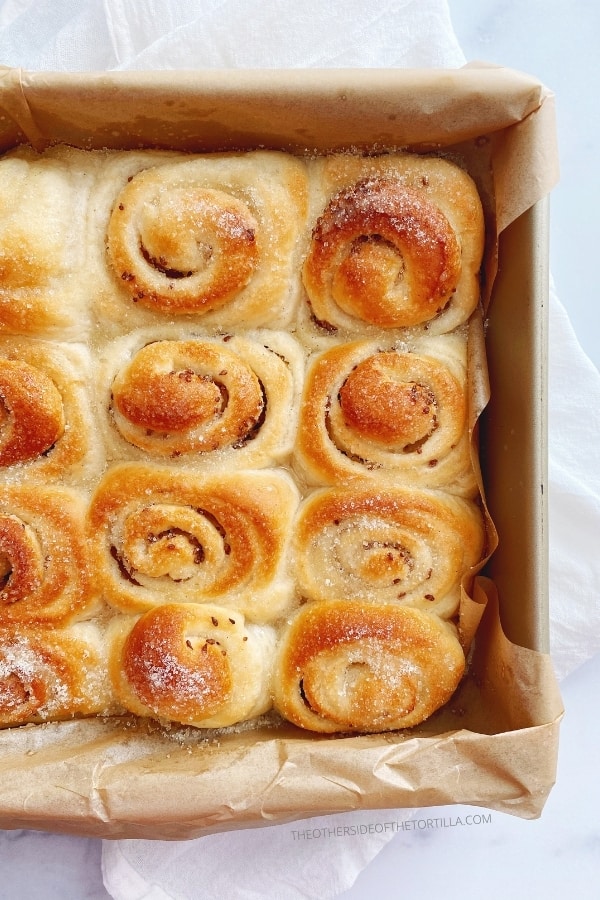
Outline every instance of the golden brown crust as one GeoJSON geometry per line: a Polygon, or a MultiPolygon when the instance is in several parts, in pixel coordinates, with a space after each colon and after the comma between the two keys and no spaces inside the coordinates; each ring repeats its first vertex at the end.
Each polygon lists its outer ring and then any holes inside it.
{"type": "Polygon", "coordinates": [[[315,356],[307,369],[294,460],[300,472],[312,484],[345,484],[361,480],[386,481],[418,487],[438,487],[465,496],[474,495],[476,487],[469,447],[466,382],[466,342],[464,336],[454,334],[418,340],[410,345],[387,346],[365,340],[338,345],[315,356]]]}
{"type": "Polygon", "coordinates": [[[43,627],[0,628],[0,727],[33,722],[39,722],[110,713],[114,708],[107,676],[102,637],[93,625],[87,623],[68,629],[50,629],[43,627]]]}
{"type": "Polygon", "coordinates": [[[36,340],[22,337],[0,339],[0,480],[12,481],[34,478],[43,482],[84,483],[97,473],[101,464],[101,450],[95,439],[90,399],[91,365],[90,354],[84,346],[36,340]]]}
{"type": "Polygon", "coordinates": [[[150,457],[178,466],[187,466],[204,470],[268,466],[282,461],[290,452],[294,441],[303,371],[303,353],[292,337],[284,333],[266,330],[249,332],[244,335],[185,335],[180,328],[144,329],[107,346],[99,378],[103,384],[107,414],[109,455],[120,459],[150,457]]]}
{"type": "Polygon", "coordinates": [[[253,151],[248,153],[199,155],[176,158],[147,153],[133,158],[124,153],[110,155],[98,187],[93,223],[97,242],[99,233],[106,234],[107,252],[97,258],[99,283],[110,275],[98,299],[98,319],[112,319],[116,328],[140,326],[175,316],[225,328],[287,325],[297,308],[300,285],[297,256],[307,217],[307,180],[305,164],[289,155],[272,151],[253,151]]]}
{"type": "Polygon", "coordinates": [[[455,615],[458,607],[462,580],[482,558],[485,538],[483,519],[479,508],[469,501],[440,492],[390,487],[385,488],[325,489],[314,492],[301,504],[294,527],[295,573],[300,592],[312,600],[331,600],[342,597],[360,604],[384,601],[427,610],[445,618],[455,615]]]}
{"type": "Polygon", "coordinates": [[[310,248],[303,267],[303,278],[310,313],[315,323],[331,332],[355,334],[371,326],[381,329],[444,334],[467,320],[479,300],[478,274],[483,252],[483,215],[477,189],[467,174],[448,160],[398,153],[366,158],[349,154],[332,155],[315,161],[311,167],[312,205],[315,220],[310,248]]]}
{"type": "Polygon", "coordinates": [[[139,612],[167,602],[218,602],[243,613],[252,620],[262,622],[275,619],[290,602],[292,586],[285,569],[290,523],[297,504],[297,492],[291,480],[280,472],[260,471],[206,476],[148,465],[125,464],[111,468],[93,495],[87,521],[94,570],[106,600],[122,612],[139,612]]]}
{"type": "Polygon", "coordinates": [[[224,727],[264,713],[271,706],[270,673],[274,648],[274,632],[267,626],[246,626],[243,615],[220,606],[189,604],[167,604],[149,611],[137,619],[118,617],[112,621],[110,637],[110,670],[116,696],[125,708],[137,714],[199,727],[224,727]]]}
{"type": "Polygon", "coordinates": [[[223,191],[200,187],[191,190],[187,184],[176,185],[167,195],[164,191],[165,170],[145,170],[133,178],[121,192],[112,213],[108,229],[108,259],[134,301],[170,314],[200,313],[220,307],[245,288],[257,267],[258,253],[256,238],[258,223],[247,205],[223,191]]]}
{"type": "Polygon", "coordinates": [[[81,289],[85,279],[86,244],[85,239],[86,206],[93,180],[94,158],[88,158],[85,166],[79,165],[86,152],[58,146],[39,154],[28,147],[20,147],[0,159],[0,333],[53,337],[67,339],[84,337],[88,325],[87,292],[81,289]]]}
{"type": "Polygon", "coordinates": [[[0,450],[0,466],[7,467],[18,463],[29,462],[48,452],[64,433],[64,417],[61,397],[52,380],[43,372],[23,362],[0,358],[0,413],[3,417],[0,450]]]}
{"type": "Polygon", "coordinates": [[[335,303],[348,315],[367,323],[386,328],[410,327],[428,321],[442,311],[457,286],[460,273],[460,247],[450,224],[437,207],[423,194],[393,178],[365,178],[334,196],[313,230],[311,248],[303,269],[304,282],[316,316],[321,318],[327,315],[326,306],[320,302],[322,294],[329,291],[335,303]]]}
{"type": "Polygon", "coordinates": [[[84,536],[85,504],[81,496],[68,489],[28,485],[0,485],[0,627],[19,623],[23,625],[60,625],[82,616],[91,616],[96,610],[97,595],[89,569],[89,562],[84,536]]]}
{"type": "Polygon", "coordinates": [[[204,728],[229,726],[264,713],[275,691],[279,711],[299,726],[321,732],[385,730],[413,726],[440,706],[458,683],[465,661],[450,620],[485,549],[469,435],[465,322],[478,302],[483,233],[481,205],[471,178],[449,161],[399,152],[367,157],[354,153],[307,159],[270,151],[197,155],[162,151],[91,151],[54,146],[42,153],[22,147],[0,159],[0,724],[44,721],[111,710],[204,728]],[[278,676],[271,683],[277,643],[278,676]]]}
{"type": "Polygon", "coordinates": [[[274,705],[286,719],[303,728],[324,733],[347,732],[378,732],[410,727],[420,723],[447,702],[457,687],[465,669],[464,654],[452,628],[433,614],[392,604],[371,604],[363,606],[349,601],[333,601],[306,603],[293,617],[282,635],[274,673],[274,705]]]}

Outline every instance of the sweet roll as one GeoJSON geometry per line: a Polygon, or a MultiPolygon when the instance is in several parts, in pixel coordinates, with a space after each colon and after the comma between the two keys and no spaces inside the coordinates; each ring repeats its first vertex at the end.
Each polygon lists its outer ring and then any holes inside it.
{"type": "Polygon", "coordinates": [[[97,232],[106,231],[106,266],[113,283],[98,299],[98,309],[118,323],[143,325],[158,318],[191,317],[217,327],[283,326],[289,322],[298,304],[300,285],[296,262],[307,219],[307,177],[303,163],[289,155],[273,151],[253,151],[246,153],[181,157],[177,160],[141,158],[137,171],[132,172],[129,158],[119,153],[105,171],[95,218],[97,232]],[[110,198],[107,221],[99,213],[110,198]]]}
{"type": "Polygon", "coordinates": [[[10,726],[28,723],[50,721],[110,713],[116,709],[108,677],[105,647],[102,631],[92,623],[79,623],[69,628],[53,629],[35,626],[0,628],[0,726],[10,726]]]}
{"type": "Polygon", "coordinates": [[[337,600],[305,604],[293,615],[281,635],[274,671],[274,705],[283,717],[302,728],[321,733],[350,732],[372,733],[412,727],[422,722],[448,701],[458,686],[465,669],[465,658],[453,626],[431,613],[394,604],[374,603],[363,606],[350,601],[337,600]]]}
{"type": "Polygon", "coordinates": [[[82,344],[63,344],[19,337],[0,338],[0,480],[14,480],[23,478],[58,482],[83,483],[97,473],[102,463],[100,448],[92,437],[94,430],[90,392],[91,362],[89,351],[82,344]]]}
{"type": "Polygon", "coordinates": [[[270,677],[275,643],[274,631],[270,626],[247,624],[241,614],[214,604],[165,604],[136,617],[116,616],[109,629],[109,668],[115,695],[121,705],[134,714],[199,727],[212,728],[229,726],[262,714],[271,707],[270,677]]]}
{"type": "Polygon", "coordinates": [[[62,146],[39,153],[28,147],[20,147],[4,155],[0,161],[0,333],[56,338],[62,340],[83,339],[88,328],[88,295],[85,289],[87,204],[94,180],[95,161],[82,151],[62,146]]]}
{"type": "Polygon", "coordinates": [[[137,332],[106,347],[102,378],[104,388],[109,456],[120,458],[149,456],[173,464],[203,468],[252,468],[278,464],[291,452],[295,435],[304,360],[303,353],[292,337],[283,332],[261,331],[213,336],[192,334],[181,336],[181,328],[137,332]]]}
{"type": "Polygon", "coordinates": [[[79,618],[91,618],[98,610],[97,594],[90,571],[84,532],[86,507],[83,495],[69,489],[31,484],[0,485],[0,627],[11,625],[62,625],[79,618]]]}
{"type": "Polygon", "coordinates": [[[447,332],[466,321],[479,301],[479,271],[483,253],[484,227],[482,207],[474,181],[459,166],[445,159],[400,153],[367,158],[354,154],[338,154],[314,160],[311,167],[312,207],[317,216],[303,270],[307,308],[317,331],[355,334],[369,328],[392,330],[396,329],[437,334],[447,332]]]}
{"type": "Polygon", "coordinates": [[[87,521],[94,570],[105,599],[117,610],[129,613],[142,612],[160,604],[176,602],[219,603],[244,614],[248,619],[260,622],[272,621],[289,605],[292,589],[287,560],[290,522],[298,504],[297,488],[286,474],[275,470],[249,471],[204,476],[193,472],[140,464],[121,464],[108,471],[92,497],[87,521]]]}
{"type": "Polygon", "coordinates": [[[447,618],[454,615],[458,609],[462,579],[481,561],[484,549],[485,533],[481,511],[472,501],[439,492],[401,488],[390,486],[385,488],[321,489],[314,492],[301,504],[294,527],[295,574],[300,594],[311,600],[334,600],[340,597],[362,604],[384,601],[426,610],[447,618]]]}
{"type": "Polygon", "coordinates": [[[464,496],[476,494],[476,484],[470,453],[466,383],[466,341],[463,334],[456,334],[420,339],[410,344],[387,345],[368,341],[356,341],[335,346],[314,356],[307,371],[300,410],[300,420],[295,452],[295,465],[309,483],[331,485],[349,483],[365,479],[389,480],[418,487],[438,487],[464,496]]]}

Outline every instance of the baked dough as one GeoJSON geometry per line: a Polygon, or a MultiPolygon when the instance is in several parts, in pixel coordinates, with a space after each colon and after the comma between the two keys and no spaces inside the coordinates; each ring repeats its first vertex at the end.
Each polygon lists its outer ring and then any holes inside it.
{"type": "Polygon", "coordinates": [[[0,338],[0,481],[38,480],[43,483],[85,484],[98,475],[103,462],[101,446],[95,437],[91,392],[92,377],[91,356],[84,344],[70,344],[20,337],[0,338]]]}
{"type": "Polygon", "coordinates": [[[213,335],[184,331],[180,326],[157,329],[145,329],[108,344],[101,358],[99,380],[102,385],[105,429],[108,459],[145,459],[203,470],[253,468],[277,465],[289,457],[295,440],[300,394],[303,381],[304,354],[293,338],[286,333],[266,329],[239,334],[213,335]]]}
{"type": "Polygon", "coordinates": [[[61,146],[39,153],[24,145],[0,158],[0,333],[47,337],[60,340],[85,339],[89,330],[89,294],[86,288],[86,215],[96,166],[93,154],[61,146]],[[83,156],[86,165],[80,165],[83,156]]]}
{"type": "Polygon", "coordinates": [[[84,496],[68,488],[24,484],[0,485],[0,628],[10,625],[58,626],[82,618],[90,618],[98,612],[98,592],[91,574],[84,533],[86,502],[84,496]]]}
{"type": "Polygon", "coordinates": [[[116,710],[108,678],[104,636],[93,623],[80,623],[69,628],[55,629],[33,626],[0,628],[0,726],[50,721],[110,713],[116,710]]]}
{"type": "Polygon", "coordinates": [[[482,207],[476,187],[469,175],[449,160],[404,153],[392,153],[374,157],[362,157],[356,154],[336,154],[313,160],[310,179],[312,191],[311,208],[314,221],[311,244],[303,268],[306,304],[314,330],[351,336],[369,329],[432,334],[446,333],[467,320],[479,301],[479,271],[483,254],[484,228],[482,207]]]}
{"type": "Polygon", "coordinates": [[[471,460],[468,425],[466,336],[455,333],[433,338],[422,338],[410,344],[390,345],[382,342],[356,341],[337,345],[314,356],[308,365],[302,400],[294,463],[309,483],[336,485],[364,480],[438,488],[465,496],[474,495],[477,489],[471,460]]]}
{"type": "Polygon", "coordinates": [[[152,465],[124,464],[110,468],[92,497],[88,517],[88,531],[94,572],[106,600],[116,609],[128,613],[137,613],[164,603],[183,602],[219,603],[246,615],[252,622],[274,621],[289,605],[294,588],[286,568],[291,521],[298,503],[297,489],[285,472],[259,471],[206,476],[152,465]]]}
{"type": "Polygon", "coordinates": [[[485,531],[481,511],[473,502],[441,492],[392,487],[369,488],[331,488],[314,491],[302,502],[294,527],[295,576],[301,595],[313,600],[334,600],[340,596],[362,605],[377,601],[392,602],[433,612],[446,619],[454,616],[458,610],[463,580],[480,561],[484,553],[485,531]]]}
{"type": "Polygon", "coordinates": [[[285,327],[293,317],[300,298],[299,255],[307,221],[307,175],[302,160],[272,150],[243,153],[179,156],[175,160],[167,155],[115,153],[108,158],[95,194],[91,220],[95,241],[99,291],[96,298],[97,318],[107,329],[112,321],[113,333],[176,317],[220,328],[269,326],[285,327]]]}
{"type": "Polygon", "coordinates": [[[471,177],[448,159],[405,153],[340,153],[311,159],[271,150],[203,154],[144,149],[90,151],[57,145],[41,152],[23,146],[0,158],[0,726],[115,712],[203,729],[231,727],[269,713],[316,732],[372,732],[416,726],[448,700],[466,665],[454,623],[488,547],[474,466],[476,452],[469,401],[468,319],[477,304],[484,239],[482,207],[471,177]]]}
{"type": "Polygon", "coordinates": [[[274,672],[274,690],[275,706],[286,719],[303,728],[322,733],[347,732],[379,732],[411,727],[427,718],[449,700],[461,680],[465,667],[464,654],[452,626],[432,613],[391,604],[358,604],[341,599],[305,604],[293,617],[281,636],[274,672]]]}
{"type": "Polygon", "coordinates": [[[166,604],[136,617],[114,617],[109,632],[110,671],[115,697],[125,709],[143,717],[151,717],[197,727],[208,728],[229,726],[262,714],[272,706],[270,679],[275,645],[275,633],[270,626],[246,625],[243,616],[222,606],[190,604],[166,604]]]}

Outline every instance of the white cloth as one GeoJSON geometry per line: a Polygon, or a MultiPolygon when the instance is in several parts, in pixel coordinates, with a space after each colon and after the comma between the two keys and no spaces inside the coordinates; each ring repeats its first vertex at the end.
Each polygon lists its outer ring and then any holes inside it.
{"type": "MultiPolygon", "coordinates": [[[[253,67],[456,67],[466,62],[453,32],[446,0],[390,0],[371,7],[355,0],[327,4],[320,0],[280,0],[271,4],[260,0],[66,0],[6,0],[0,7],[0,62],[33,70],[84,71],[88,70],[253,67]]],[[[411,815],[409,811],[373,812],[368,811],[208,836],[188,842],[113,841],[103,844],[103,874],[106,888],[115,900],[191,900],[232,896],[232,885],[237,885],[235,897],[292,900],[334,898],[352,885],[360,872],[392,836],[396,825],[411,815]]],[[[600,472],[590,459],[600,435],[600,374],[582,352],[564,309],[552,291],[550,307],[550,527],[551,645],[558,676],[563,677],[600,650],[600,556],[593,546],[600,531],[600,472]]]]}
{"type": "Polygon", "coordinates": [[[248,900],[328,900],[351,887],[358,875],[415,812],[406,810],[372,812],[365,811],[314,818],[292,823],[210,835],[191,841],[173,842],[130,840],[104,843],[102,865],[105,888],[115,900],[212,900],[216,898],[242,898],[248,900]]]}
{"type": "Polygon", "coordinates": [[[554,668],[560,680],[600,651],[600,555],[598,551],[598,537],[600,533],[600,471],[597,460],[597,450],[600,437],[600,373],[583,352],[564,309],[551,286],[550,297],[549,370],[549,447],[550,639],[554,668]]]}
{"type": "Polygon", "coordinates": [[[112,69],[144,69],[257,67],[366,67],[459,66],[465,60],[454,34],[445,0],[388,0],[373,6],[354,0],[326,3],[321,0],[277,0],[269,3],[262,0],[59,0],[6,0],[0,8],[0,62],[33,70],[86,71],[112,69]]]}

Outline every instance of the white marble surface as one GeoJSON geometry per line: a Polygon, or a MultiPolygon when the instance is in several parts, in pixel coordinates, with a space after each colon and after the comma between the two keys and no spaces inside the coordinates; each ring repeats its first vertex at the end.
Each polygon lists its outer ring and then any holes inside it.
{"type": "MultiPolygon", "coordinates": [[[[562,729],[558,779],[541,819],[531,822],[493,812],[477,824],[466,824],[468,815],[483,811],[457,807],[428,811],[422,816],[442,823],[397,834],[359,876],[353,887],[340,896],[353,900],[409,894],[422,900],[437,897],[441,889],[448,900],[485,896],[487,900],[504,899],[510,891],[516,896],[596,898],[600,876],[600,786],[595,767],[600,728],[595,714],[600,668],[598,655],[565,679],[562,686],[567,711],[562,729]]],[[[560,0],[448,0],[454,26],[466,57],[515,67],[535,74],[556,91],[563,178],[552,199],[551,266],[558,292],[587,355],[598,366],[600,362],[600,313],[596,295],[595,268],[587,262],[596,257],[594,215],[600,201],[600,184],[593,166],[600,138],[596,90],[598,78],[593,56],[600,31],[600,8],[591,0],[577,0],[570,4],[560,0]]],[[[109,896],[103,886],[100,865],[101,841],[58,835],[19,831],[0,833],[0,900],[100,900],[109,896]]],[[[230,898],[242,896],[238,887],[232,883],[230,898]]],[[[373,813],[373,822],[382,821],[382,815],[373,813]]]]}
{"type": "Polygon", "coordinates": [[[597,46],[600,33],[600,6],[593,0],[523,0],[479,0],[476,4],[463,0],[448,0],[454,29],[467,60],[484,60],[532,73],[551,88],[556,96],[556,102],[561,170],[561,179],[551,198],[551,267],[560,299],[566,307],[583,349],[600,369],[600,307],[595,277],[597,211],[600,207],[600,179],[597,173],[597,144],[600,133],[600,109],[597,98],[600,80],[597,58],[597,46]]]}

